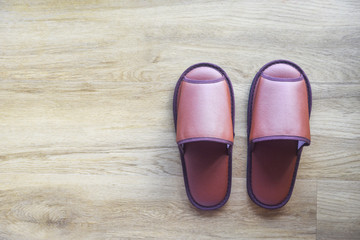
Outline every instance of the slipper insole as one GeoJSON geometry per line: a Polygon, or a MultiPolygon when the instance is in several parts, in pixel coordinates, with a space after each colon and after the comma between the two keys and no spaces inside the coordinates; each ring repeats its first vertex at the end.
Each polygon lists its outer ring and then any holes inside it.
{"type": "Polygon", "coordinates": [[[184,156],[188,183],[191,195],[198,204],[205,206],[213,206],[220,203],[225,197],[228,186],[228,171],[229,157],[227,154],[226,144],[206,141],[199,141],[185,144],[185,152],[184,156]]]}
{"type": "Polygon", "coordinates": [[[274,140],[270,141],[265,141],[256,143],[252,152],[251,181],[251,185],[253,193],[258,200],[263,203],[269,205],[275,205],[284,201],[290,190],[291,185],[297,158],[297,148],[298,142],[291,140],[274,140]]]}

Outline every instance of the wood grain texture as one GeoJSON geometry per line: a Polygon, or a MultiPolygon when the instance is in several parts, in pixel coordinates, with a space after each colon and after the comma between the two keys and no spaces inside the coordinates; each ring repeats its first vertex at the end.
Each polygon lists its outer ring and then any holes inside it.
{"type": "Polygon", "coordinates": [[[264,233],[258,230],[260,225],[271,234],[271,239],[315,239],[316,227],[316,181],[300,180],[289,207],[274,211],[265,211],[255,206],[247,196],[244,179],[236,178],[231,198],[228,204],[218,211],[208,212],[198,210],[191,206],[183,189],[183,179],[179,177],[108,175],[67,175],[65,179],[63,174],[22,174],[21,180],[11,175],[5,174],[5,179],[10,182],[3,186],[4,190],[0,194],[0,201],[7,203],[0,208],[0,213],[4,216],[0,221],[7,224],[2,237],[6,239],[38,239],[46,236],[47,239],[56,239],[64,235],[70,239],[82,238],[87,239],[99,239],[108,238],[112,239],[127,238],[164,239],[206,239],[261,238],[264,233]],[[274,228],[275,221],[282,228],[274,228]]]}
{"type": "Polygon", "coordinates": [[[0,0],[0,239],[141,239],[360,239],[359,191],[360,176],[360,2],[355,0],[312,1],[164,1],[44,0],[0,0]],[[246,112],[248,93],[253,76],[262,65],[269,61],[281,58],[292,60],[302,67],[310,79],[313,93],[313,110],[311,118],[312,145],[304,149],[293,197],[284,208],[274,211],[261,210],[249,200],[246,191],[246,112]],[[222,210],[212,212],[200,212],[189,204],[184,190],[180,160],[176,145],[172,114],[172,94],[178,77],[191,64],[204,61],[218,64],[228,73],[234,86],[236,106],[235,146],[233,160],[233,185],[230,200],[222,210]]]}
{"type": "Polygon", "coordinates": [[[332,181],[328,180],[326,181],[322,180],[318,182],[317,216],[317,223],[319,239],[359,239],[360,235],[360,201],[359,203],[360,195],[360,187],[358,181],[340,181],[334,180],[332,181]]]}

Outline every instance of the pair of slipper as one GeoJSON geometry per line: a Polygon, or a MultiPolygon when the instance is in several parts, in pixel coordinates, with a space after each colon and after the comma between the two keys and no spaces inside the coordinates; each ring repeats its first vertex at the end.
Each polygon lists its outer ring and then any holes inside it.
{"type": "MultiPolygon", "coordinates": [[[[249,96],[247,118],[247,136],[248,144],[247,167],[247,188],[249,196],[257,205],[270,209],[280,208],[286,204],[290,198],[294,185],[297,171],[303,147],[310,144],[310,133],[309,120],[312,102],[310,82],[302,69],[294,63],[286,60],[277,60],[268,63],[261,68],[255,76],[252,83],[249,96]]],[[[235,109],[233,88],[230,80],[224,70],[214,64],[206,63],[199,63],[190,67],[182,74],[177,83],[174,93],[173,105],[174,121],[176,132],[176,139],[179,149],[182,163],[185,186],[188,197],[191,203],[199,209],[210,210],[219,208],[225,204],[230,196],[232,167],[232,154],[234,135],[234,121],[235,109]]]]}

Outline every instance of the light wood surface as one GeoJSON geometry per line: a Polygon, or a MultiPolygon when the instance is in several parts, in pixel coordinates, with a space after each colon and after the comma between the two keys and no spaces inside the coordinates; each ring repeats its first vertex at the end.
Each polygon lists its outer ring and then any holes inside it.
{"type": "Polygon", "coordinates": [[[161,1],[40,0],[0,0],[0,240],[63,239],[356,239],[360,238],[360,1],[352,1],[161,1]],[[293,195],[288,204],[281,209],[273,211],[264,210],[253,204],[246,194],[246,105],[251,81],[257,70],[268,61],[282,58],[292,60],[303,68],[311,81],[313,92],[313,110],[311,120],[312,144],[304,150],[293,195]],[[228,73],[234,85],[236,104],[236,135],[233,162],[233,185],[230,200],[222,209],[210,212],[199,211],[190,205],[185,193],[179,154],[176,146],[172,114],[172,94],[178,77],[190,65],[203,61],[217,63],[228,73]]]}

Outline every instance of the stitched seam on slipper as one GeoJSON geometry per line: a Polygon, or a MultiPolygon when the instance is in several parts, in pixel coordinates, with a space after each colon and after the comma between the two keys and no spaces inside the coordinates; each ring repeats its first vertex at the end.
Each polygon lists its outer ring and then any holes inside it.
{"type": "Polygon", "coordinates": [[[217,79],[209,80],[202,80],[190,79],[185,76],[183,79],[184,83],[185,82],[196,84],[208,84],[220,82],[225,80],[224,76],[221,77],[217,79]]]}

